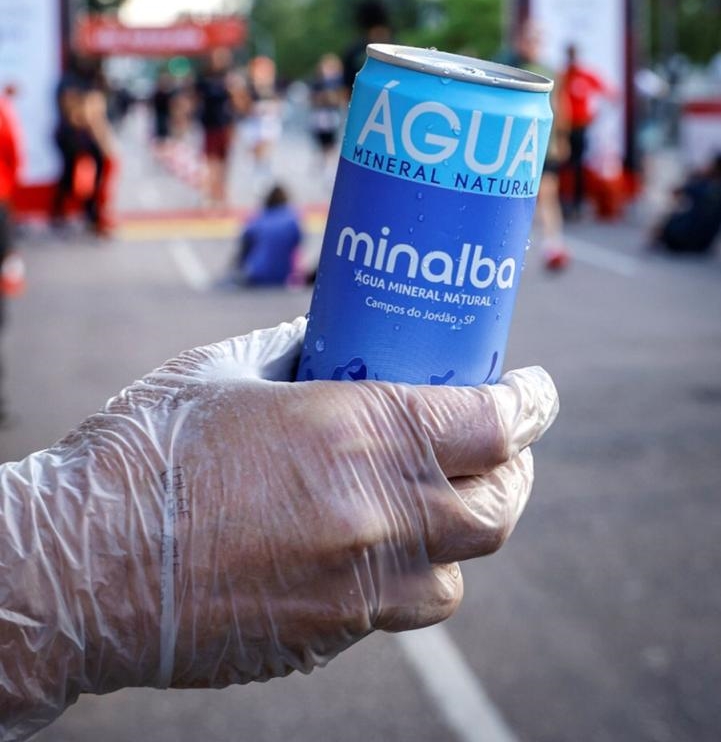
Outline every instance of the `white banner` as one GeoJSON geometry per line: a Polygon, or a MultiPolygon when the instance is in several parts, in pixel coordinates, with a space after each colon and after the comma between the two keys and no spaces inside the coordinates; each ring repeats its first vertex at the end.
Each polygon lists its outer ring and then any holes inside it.
{"type": "Polygon", "coordinates": [[[576,45],[579,64],[594,73],[616,92],[614,99],[599,100],[598,114],[589,134],[589,163],[595,170],[602,171],[620,167],[625,147],[625,19],[624,0],[530,0],[530,18],[540,26],[543,35],[544,63],[558,73],[564,69],[568,44],[576,45]]]}
{"type": "Polygon", "coordinates": [[[0,0],[0,89],[10,84],[16,88],[14,103],[21,123],[26,160],[21,179],[23,185],[36,185],[55,181],[58,175],[59,159],[53,140],[56,117],[55,90],[60,75],[61,59],[60,0],[0,0]]]}

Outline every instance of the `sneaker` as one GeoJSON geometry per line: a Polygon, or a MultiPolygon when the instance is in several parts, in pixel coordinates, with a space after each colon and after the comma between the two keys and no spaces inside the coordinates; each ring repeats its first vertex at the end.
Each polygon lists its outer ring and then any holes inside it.
{"type": "Polygon", "coordinates": [[[566,268],[570,262],[570,254],[563,248],[558,248],[547,253],[544,265],[547,270],[552,271],[560,271],[566,268]]]}

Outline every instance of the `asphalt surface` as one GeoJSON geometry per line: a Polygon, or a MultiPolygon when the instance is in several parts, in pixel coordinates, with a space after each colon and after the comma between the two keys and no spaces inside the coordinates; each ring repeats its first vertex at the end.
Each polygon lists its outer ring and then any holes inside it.
{"type": "MultiPolygon", "coordinates": [[[[536,482],[532,499],[515,533],[498,555],[464,564],[465,598],[459,612],[437,633],[408,644],[387,633],[373,635],[313,674],[220,691],[127,690],[102,697],[85,697],[36,738],[40,742],[128,741],[181,742],[355,740],[529,742],[714,742],[721,739],[721,271],[721,260],[671,260],[642,251],[652,199],[646,198],[620,221],[601,223],[588,219],[567,228],[575,260],[564,274],[546,274],[536,251],[528,253],[505,366],[542,364],[552,373],[560,393],[562,414],[536,450],[536,482]]],[[[74,231],[62,238],[32,226],[20,241],[30,277],[26,295],[12,303],[4,344],[7,393],[17,422],[0,433],[0,458],[11,461],[52,443],[120,388],[183,349],[272,324],[308,311],[309,290],[224,293],[209,288],[231,255],[237,218],[198,218],[198,192],[172,175],[147,152],[142,119],[135,119],[123,131],[124,170],[118,193],[118,209],[126,215],[112,240],[97,241],[74,231]]],[[[317,248],[328,186],[314,178],[314,153],[297,131],[281,147],[274,160],[305,210],[311,256],[317,248]]],[[[234,205],[243,210],[256,200],[251,163],[241,151],[233,160],[234,205]]]]}

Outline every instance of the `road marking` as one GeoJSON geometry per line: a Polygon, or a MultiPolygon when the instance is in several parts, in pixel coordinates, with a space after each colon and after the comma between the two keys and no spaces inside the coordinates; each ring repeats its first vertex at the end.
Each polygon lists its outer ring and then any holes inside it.
{"type": "Polygon", "coordinates": [[[176,241],[168,245],[168,249],[179,271],[189,286],[198,291],[204,291],[208,289],[212,282],[211,277],[203,264],[200,260],[190,244],[184,241],[176,241]]]}
{"type": "Polygon", "coordinates": [[[238,231],[238,225],[235,220],[226,218],[224,219],[186,219],[126,221],[120,225],[118,232],[122,239],[130,241],[155,241],[182,236],[188,239],[229,239],[235,237],[238,231]]]}
{"type": "Polygon", "coordinates": [[[396,634],[407,658],[420,678],[428,693],[445,717],[458,742],[519,742],[517,737],[508,726],[499,710],[488,697],[480,682],[468,665],[454,641],[442,625],[436,625],[424,629],[396,634]]]}
{"type": "MultiPolygon", "coordinates": [[[[162,215],[156,218],[150,217],[121,217],[117,233],[120,239],[131,241],[154,241],[181,236],[187,239],[234,239],[241,230],[247,217],[239,219],[233,216],[171,216],[167,217],[162,215]]],[[[325,227],[325,214],[310,212],[302,215],[302,225],[304,233],[308,235],[322,234],[325,227]]]]}
{"type": "Polygon", "coordinates": [[[640,267],[640,261],[632,257],[613,252],[602,248],[595,244],[573,236],[567,240],[572,248],[573,258],[598,268],[601,268],[625,277],[630,277],[636,274],[640,267]]]}

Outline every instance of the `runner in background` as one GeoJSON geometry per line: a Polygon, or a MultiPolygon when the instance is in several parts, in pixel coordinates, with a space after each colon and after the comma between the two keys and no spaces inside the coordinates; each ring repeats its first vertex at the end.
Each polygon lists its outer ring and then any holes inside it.
{"type": "Polygon", "coordinates": [[[109,215],[111,186],[118,162],[107,112],[107,86],[96,60],[75,56],[71,60],[57,87],[58,123],[54,133],[54,138],[62,160],[61,174],[56,186],[51,209],[51,217],[54,227],[64,227],[69,207],[80,204],[87,227],[95,234],[101,236],[108,234],[111,226],[109,215]]]}
{"type": "Polygon", "coordinates": [[[580,218],[586,195],[584,167],[588,141],[588,130],[596,116],[598,98],[603,97],[614,98],[617,94],[605,81],[579,63],[577,48],[573,43],[566,48],[566,66],[560,81],[560,93],[568,103],[569,119],[570,126],[568,136],[568,161],[573,181],[572,196],[568,211],[569,218],[575,219],[580,218]]]}
{"type": "Polygon", "coordinates": [[[227,203],[227,163],[232,141],[234,117],[233,103],[229,86],[229,76],[232,59],[231,51],[223,47],[212,50],[205,68],[196,81],[195,89],[200,123],[203,130],[203,152],[205,157],[206,171],[205,194],[207,205],[211,207],[224,207],[227,203]]]}
{"type": "Polygon", "coordinates": [[[151,100],[151,104],[154,116],[153,139],[156,146],[161,148],[166,144],[172,133],[171,123],[172,123],[171,115],[176,88],[173,78],[167,71],[162,71],[158,76],[151,100]]]}
{"type": "Polygon", "coordinates": [[[347,98],[349,99],[355,78],[365,62],[366,56],[366,46],[370,43],[389,43],[393,40],[389,14],[385,4],[376,0],[366,0],[357,6],[355,17],[358,37],[346,50],[343,56],[343,80],[347,98]]]}
{"type": "Polygon", "coordinates": [[[250,109],[243,126],[245,142],[252,156],[256,186],[256,190],[264,190],[273,176],[272,165],[272,156],[275,145],[282,132],[282,103],[277,89],[276,74],[276,66],[273,60],[264,56],[257,56],[250,61],[248,68],[248,90],[250,98],[250,109]]]}
{"type": "Polygon", "coordinates": [[[104,236],[110,233],[114,222],[111,217],[112,197],[112,190],[117,174],[119,163],[115,138],[108,115],[107,93],[102,89],[97,87],[88,91],[84,97],[84,127],[89,145],[89,151],[96,164],[91,193],[86,210],[91,227],[97,235],[104,236]]]}
{"type": "MultiPolygon", "coordinates": [[[[11,102],[15,92],[11,86],[7,86],[0,94],[0,271],[4,274],[7,269],[5,262],[12,250],[12,201],[19,179],[22,163],[22,136],[19,121],[11,102]]],[[[7,426],[9,418],[3,391],[0,387],[0,427],[7,426]]],[[[0,288],[0,331],[4,326],[5,283],[4,276],[0,288]]],[[[2,382],[3,372],[2,365],[0,362],[0,383],[2,382]]]]}
{"type": "Polygon", "coordinates": [[[322,56],[318,62],[315,75],[311,83],[311,110],[310,115],[311,133],[321,155],[322,176],[326,182],[332,183],[338,159],[337,146],[338,135],[342,124],[343,107],[346,102],[343,81],[343,66],[339,57],[331,52],[322,56]]]}
{"type": "MultiPolygon", "coordinates": [[[[540,244],[545,267],[550,270],[561,270],[569,264],[571,257],[564,235],[564,220],[560,197],[559,176],[562,165],[567,160],[569,153],[568,141],[570,126],[568,102],[562,89],[556,84],[551,94],[551,102],[554,118],[536,204],[535,221],[540,233],[540,244]]],[[[511,54],[503,59],[505,63],[537,73],[552,79],[556,77],[555,72],[540,62],[543,39],[541,29],[534,23],[527,21],[518,31],[515,37],[511,54]]]]}

